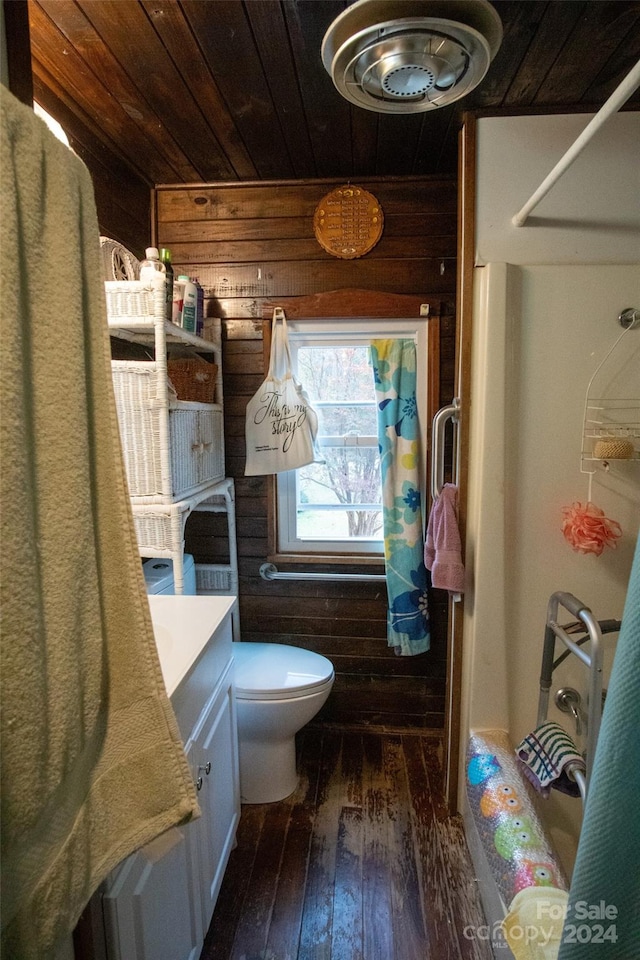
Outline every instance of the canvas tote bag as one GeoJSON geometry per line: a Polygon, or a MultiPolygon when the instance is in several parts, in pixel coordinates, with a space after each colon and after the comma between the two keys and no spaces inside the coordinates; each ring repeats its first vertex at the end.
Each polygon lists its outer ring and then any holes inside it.
{"type": "Polygon", "coordinates": [[[245,475],[272,474],[298,468],[318,460],[314,446],[318,427],[318,419],[301,385],[293,376],[285,313],[281,308],[275,308],[272,321],[270,363],[266,379],[248,403],[246,411],[246,458],[245,475]]]}

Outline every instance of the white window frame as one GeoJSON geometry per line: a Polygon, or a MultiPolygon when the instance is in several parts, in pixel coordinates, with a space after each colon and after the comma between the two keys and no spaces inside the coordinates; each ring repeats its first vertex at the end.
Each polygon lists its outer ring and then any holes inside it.
{"type": "MultiPolygon", "coordinates": [[[[368,318],[287,320],[294,373],[298,347],[323,344],[368,346],[373,339],[390,338],[413,339],[416,345],[417,371],[417,402],[420,438],[420,489],[424,523],[426,484],[426,477],[428,370],[428,316],[408,319],[372,319],[368,318]]],[[[349,558],[367,558],[379,563],[383,557],[383,541],[364,541],[357,544],[348,540],[324,540],[296,538],[296,471],[287,471],[276,475],[276,521],[277,551],[279,555],[294,554],[321,560],[331,557],[349,558]]]]}

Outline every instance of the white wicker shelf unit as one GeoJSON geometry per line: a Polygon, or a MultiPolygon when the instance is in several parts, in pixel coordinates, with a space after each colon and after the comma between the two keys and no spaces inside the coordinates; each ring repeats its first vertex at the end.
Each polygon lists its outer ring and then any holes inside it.
{"type": "MultiPolygon", "coordinates": [[[[195,510],[226,514],[228,538],[228,563],[195,563],[196,583],[196,593],[207,595],[238,595],[239,590],[238,577],[238,565],[236,533],[235,496],[234,480],[228,477],[211,491],[211,495],[197,505],[195,510]]],[[[233,627],[234,639],[239,640],[239,618],[237,605],[233,615],[233,627]]]]}
{"type": "Polygon", "coordinates": [[[198,592],[236,594],[238,584],[233,481],[225,477],[221,335],[221,321],[208,322],[213,339],[203,339],[166,321],[164,317],[164,282],[147,286],[138,281],[106,281],[105,286],[110,336],[149,347],[149,359],[112,360],[112,372],[123,451],[139,551],[142,557],[166,557],[172,559],[176,594],[184,588],[183,563],[185,524],[193,509],[226,512],[229,526],[229,564],[198,565],[198,592]],[[213,404],[172,399],[168,378],[167,357],[174,353],[183,356],[213,355],[217,368],[213,404]]]}
{"type": "Polygon", "coordinates": [[[112,361],[112,371],[119,423],[130,494],[133,503],[172,503],[191,496],[225,476],[223,422],[223,402],[220,323],[213,327],[215,340],[209,341],[185,331],[164,319],[164,281],[152,287],[137,281],[109,281],[105,283],[109,332],[113,336],[149,347],[154,359],[112,361]],[[212,403],[197,403],[176,399],[170,391],[167,370],[167,355],[179,348],[179,354],[212,354],[217,366],[212,403]]]}

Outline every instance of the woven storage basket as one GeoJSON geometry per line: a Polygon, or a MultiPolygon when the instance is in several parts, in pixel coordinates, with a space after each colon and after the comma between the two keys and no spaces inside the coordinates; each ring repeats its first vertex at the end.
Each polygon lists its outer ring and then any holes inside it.
{"type": "Polygon", "coordinates": [[[130,496],[161,502],[184,497],[207,483],[220,479],[225,475],[222,407],[210,405],[199,407],[194,404],[175,403],[167,410],[161,401],[165,391],[163,375],[155,363],[143,363],[135,361],[112,361],[112,373],[121,438],[130,496]],[[168,450],[163,450],[160,426],[162,417],[168,417],[168,450]]]}
{"type": "Polygon", "coordinates": [[[197,358],[183,358],[181,359],[170,359],[167,364],[168,377],[175,388],[178,400],[207,403],[215,402],[216,381],[218,369],[217,365],[197,358]]]}
{"type": "Polygon", "coordinates": [[[177,513],[139,513],[134,511],[134,524],[139,547],[143,556],[152,556],[157,555],[159,551],[170,552],[182,550],[183,526],[187,516],[183,518],[177,513]]]}
{"type": "Polygon", "coordinates": [[[145,285],[138,281],[112,281],[104,283],[108,317],[113,320],[127,320],[132,322],[147,321],[157,316],[164,319],[164,282],[159,282],[154,286],[145,285]]]}
{"type": "Polygon", "coordinates": [[[149,496],[162,493],[162,459],[160,437],[160,419],[163,413],[157,402],[164,387],[161,381],[161,374],[155,364],[130,361],[112,361],[112,375],[120,433],[130,496],[149,496]]]}
{"type": "Polygon", "coordinates": [[[235,578],[230,568],[224,565],[208,564],[195,564],[196,580],[196,588],[198,592],[209,592],[234,593],[234,584],[235,578]]]}

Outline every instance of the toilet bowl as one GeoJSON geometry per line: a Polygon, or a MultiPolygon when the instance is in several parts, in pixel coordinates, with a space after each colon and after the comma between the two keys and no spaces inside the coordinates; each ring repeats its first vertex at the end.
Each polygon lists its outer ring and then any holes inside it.
{"type": "Polygon", "coordinates": [[[235,664],[234,683],[238,729],[241,802],[246,803],[265,803],[278,801],[290,795],[297,787],[295,734],[314,717],[326,701],[334,681],[334,667],[328,659],[314,652],[288,645],[260,642],[233,642],[235,664]]]}

